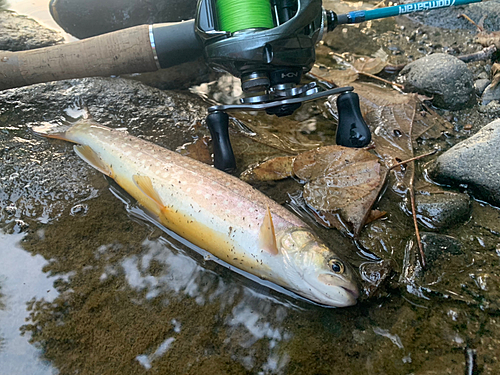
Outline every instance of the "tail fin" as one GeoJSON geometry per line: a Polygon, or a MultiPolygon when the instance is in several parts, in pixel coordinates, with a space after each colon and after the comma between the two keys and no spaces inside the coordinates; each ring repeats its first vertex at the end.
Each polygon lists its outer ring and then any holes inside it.
{"type": "Polygon", "coordinates": [[[32,131],[36,134],[45,137],[59,139],[64,140],[68,140],[66,136],[66,131],[75,125],[83,121],[91,121],[91,117],[87,107],[83,105],[83,108],[78,108],[78,112],[76,109],[72,109],[80,116],[71,119],[73,121],[65,120],[61,122],[50,123],[48,122],[43,122],[38,126],[32,126],[32,131]]]}
{"type": "Polygon", "coordinates": [[[36,134],[45,137],[59,139],[63,140],[67,140],[65,134],[68,129],[71,128],[71,125],[66,123],[67,124],[56,123],[42,122],[40,126],[36,126],[32,127],[32,131],[36,134]]]}

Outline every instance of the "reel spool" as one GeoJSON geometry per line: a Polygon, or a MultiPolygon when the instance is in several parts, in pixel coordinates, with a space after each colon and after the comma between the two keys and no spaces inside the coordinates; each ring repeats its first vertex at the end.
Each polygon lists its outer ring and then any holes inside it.
{"type": "Polygon", "coordinates": [[[269,29],[274,27],[274,23],[272,15],[270,0],[248,0],[244,1],[238,0],[216,0],[216,9],[219,21],[219,26],[221,30],[233,33],[239,31],[251,29],[269,29]]]}

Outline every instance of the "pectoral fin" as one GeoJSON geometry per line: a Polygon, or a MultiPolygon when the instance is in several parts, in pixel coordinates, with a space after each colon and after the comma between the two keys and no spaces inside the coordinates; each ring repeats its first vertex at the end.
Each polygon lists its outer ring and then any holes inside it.
{"type": "Polygon", "coordinates": [[[157,192],[154,188],[150,177],[138,175],[133,175],[133,179],[138,188],[146,195],[158,205],[159,213],[163,213],[165,217],[168,212],[168,208],[164,204],[161,198],[157,192]]]}
{"type": "Polygon", "coordinates": [[[261,248],[266,251],[273,255],[277,255],[279,253],[276,240],[275,230],[270,209],[267,206],[267,211],[260,229],[259,239],[261,248]]]}
{"type": "Polygon", "coordinates": [[[85,161],[93,167],[98,170],[102,173],[114,179],[114,174],[111,167],[106,164],[103,161],[97,153],[95,153],[91,147],[86,145],[74,145],[74,149],[78,156],[79,156],[85,161]]]}

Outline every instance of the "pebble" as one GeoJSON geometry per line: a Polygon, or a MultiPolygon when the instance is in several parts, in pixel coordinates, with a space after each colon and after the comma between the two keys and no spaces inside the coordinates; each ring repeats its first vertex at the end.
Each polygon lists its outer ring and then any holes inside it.
{"type": "Polygon", "coordinates": [[[479,96],[481,96],[486,88],[490,83],[490,80],[486,78],[480,78],[482,79],[477,79],[474,83],[475,91],[476,89],[476,94],[479,96]]]}

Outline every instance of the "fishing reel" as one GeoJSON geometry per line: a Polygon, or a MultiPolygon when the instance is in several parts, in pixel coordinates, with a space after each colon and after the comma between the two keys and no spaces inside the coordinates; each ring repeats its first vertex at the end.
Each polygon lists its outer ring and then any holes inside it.
{"type": "Polygon", "coordinates": [[[195,23],[195,31],[202,43],[206,60],[213,70],[227,72],[241,79],[241,84],[245,97],[240,100],[240,104],[211,106],[208,110],[207,124],[211,133],[214,151],[214,163],[216,168],[227,171],[232,171],[236,168],[235,160],[228,133],[229,111],[245,111],[263,110],[270,115],[285,116],[290,115],[306,101],[314,100],[331,95],[340,94],[337,101],[339,120],[337,135],[337,144],[352,147],[365,147],[371,140],[371,133],[360,112],[358,95],[353,92],[352,86],[325,90],[314,82],[300,86],[302,75],[311,69],[315,61],[315,45],[322,37],[324,32],[333,30],[338,22],[337,15],[333,12],[323,10],[321,0],[199,0],[195,23]]]}

